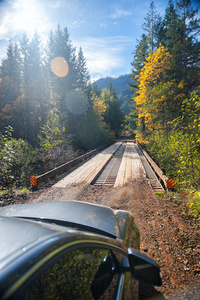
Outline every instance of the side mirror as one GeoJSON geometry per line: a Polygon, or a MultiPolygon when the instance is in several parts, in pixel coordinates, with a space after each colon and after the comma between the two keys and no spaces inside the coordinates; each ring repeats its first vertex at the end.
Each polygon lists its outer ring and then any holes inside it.
{"type": "Polygon", "coordinates": [[[107,255],[104,259],[96,273],[94,278],[91,284],[91,291],[94,299],[96,300],[100,298],[100,296],[104,293],[111,283],[115,274],[113,266],[113,261],[110,255],[107,255]]]}
{"type": "Polygon", "coordinates": [[[161,276],[160,269],[157,263],[153,260],[144,254],[143,254],[136,250],[131,248],[128,248],[128,257],[130,268],[131,273],[134,278],[138,280],[142,280],[147,282],[153,285],[160,286],[162,285],[162,281],[161,276]]]}

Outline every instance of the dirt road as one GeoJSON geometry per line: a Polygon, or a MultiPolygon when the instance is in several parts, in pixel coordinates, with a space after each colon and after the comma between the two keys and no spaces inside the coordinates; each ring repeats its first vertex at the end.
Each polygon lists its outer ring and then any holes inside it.
{"type": "Polygon", "coordinates": [[[126,186],[119,188],[110,188],[89,186],[84,188],[82,192],[76,197],[80,201],[87,201],[110,206],[114,209],[121,209],[130,211],[134,217],[136,223],[140,230],[141,238],[141,242],[140,247],[142,251],[157,261],[160,265],[163,277],[163,287],[154,289],[145,285],[141,286],[140,299],[146,299],[154,296],[154,299],[200,299],[200,239],[198,227],[192,221],[188,221],[184,219],[181,208],[175,207],[173,202],[163,201],[160,196],[156,195],[141,173],[140,179],[136,179],[126,186]]]}
{"type": "Polygon", "coordinates": [[[140,230],[141,238],[141,243],[140,245],[141,251],[156,260],[160,265],[163,277],[163,285],[159,288],[155,288],[145,285],[141,285],[140,292],[140,299],[171,299],[200,299],[200,239],[198,226],[191,220],[186,220],[182,213],[181,208],[174,206],[174,202],[167,201],[163,201],[160,196],[156,195],[148,183],[142,172],[140,178],[136,178],[126,186],[117,188],[87,185],[83,186],[72,186],[66,189],[52,187],[29,195],[27,199],[26,195],[6,199],[1,197],[2,205],[17,203],[44,201],[65,200],[77,200],[100,204],[107,205],[114,209],[121,209],[130,211],[133,215],[136,223],[140,230]]]}
{"type": "Polygon", "coordinates": [[[189,299],[195,300],[200,299],[200,240],[199,229],[193,220],[186,220],[182,213],[181,206],[177,206],[174,201],[164,201],[162,197],[156,194],[148,182],[145,176],[143,168],[137,171],[138,176],[124,186],[118,187],[99,186],[76,184],[70,186],[64,187],[57,185],[26,195],[13,196],[9,195],[0,197],[0,205],[7,205],[15,203],[35,202],[39,201],[76,200],[106,205],[114,209],[118,209],[127,210],[131,212],[140,231],[140,249],[159,263],[163,277],[163,285],[159,288],[155,288],[145,285],[140,285],[140,299],[189,299]]]}

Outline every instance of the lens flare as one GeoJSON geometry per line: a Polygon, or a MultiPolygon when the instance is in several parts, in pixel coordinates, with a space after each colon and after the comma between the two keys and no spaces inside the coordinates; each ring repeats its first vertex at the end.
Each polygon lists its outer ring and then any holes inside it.
{"type": "Polygon", "coordinates": [[[78,115],[85,113],[87,110],[89,105],[88,101],[88,97],[87,96],[82,90],[78,89],[77,89],[69,92],[66,97],[66,104],[68,111],[69,111],[73,114],[78,115]]]}
{"type": "Polygon", "coordinates": [[[61,57],[57,57],[53,59],[51,63],[51,69],[56,76],[60,77],[64,77],[68,74],[69,70],[69,67],[67,61],[66,62],[65,58],[61,57]]]}

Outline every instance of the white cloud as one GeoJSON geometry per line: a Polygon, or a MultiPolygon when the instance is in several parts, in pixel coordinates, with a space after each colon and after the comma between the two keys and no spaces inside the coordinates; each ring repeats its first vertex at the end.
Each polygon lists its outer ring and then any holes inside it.
{"type": "Polygon", "coordinates": [[[132,15],[131,11],[125,10],[118,7],[114,7],[113,10],[114,10],[112,14],[110,14],[110,18],[117,19],[122,17],[126,17],[132,15]]]}
{"type": "Polygon", "coordinates": [[[48,0],[48,2],[46,4],[50,7],[48,8],[57,9],[61,7],[65,5],[64,4],[63,1],[59,0],[48,0]]]}
{"type": "Polygon", "coordinates": [[[82,21],[76,20],[74,21],[70,23],[69,23],[68,27],[71,29],[72,28],[79,28],[85,24],[86,24],[86,21],[82,21]]]}
{"type": "Polygon", "coordinates": [[[118,36],[116,37],[97,38],[89,37],[85,38],[76,42],[77,47],[82,47],[85,57],[87,61],[87,66],[92,78],[95,77],[110,76],[116,73],[116,70],[124,66],[125,60],[123,56],[123,51],[125,50],[125,46],[130,42],[131,38],[127,37],[118,36]]]}

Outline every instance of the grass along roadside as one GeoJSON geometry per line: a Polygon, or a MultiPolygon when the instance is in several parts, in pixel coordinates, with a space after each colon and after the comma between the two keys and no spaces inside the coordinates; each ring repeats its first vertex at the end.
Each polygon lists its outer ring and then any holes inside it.
{"type": "Polygon", "coordinates": [[[168,201],[172,202],[174,207],[180,207],[182,211],[183,216],[187,219],[193,220],[196,223],[200,226],[200,191],[184,191],[180,192],[168,192],[164,193],[160,192],[155,192],[160,195],[163,200],[164,201],[168,201]]]}

